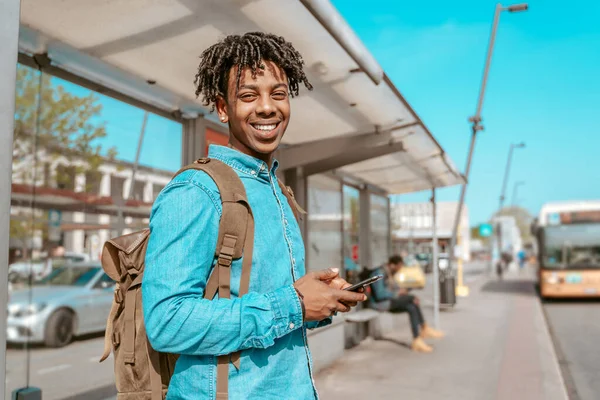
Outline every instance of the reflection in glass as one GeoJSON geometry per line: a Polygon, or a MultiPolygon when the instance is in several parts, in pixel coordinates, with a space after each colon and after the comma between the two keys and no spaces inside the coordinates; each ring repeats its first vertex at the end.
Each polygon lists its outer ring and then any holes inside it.
{"type": "Polygon", "coordinates": [[[343,190],[344,205],[343,216],[343,228],[344,250],[343,254],[344,260],[344,267],[348,281],[352,283],[357,282],[361,267],[360,265],[359,250],[360,214],[360,209],[359,190],[350,186],[344,185],[343,190]]]}
{"type": "Polygon", "coordinates": [[[102,332],[113,297],[110,288],[113,282],[102,280],[98,262],[104,242],[112,237],[147,227],[152,203],[181,165],[181,124],[149,113],[143,137],[140,141],[145,111],[25,66],[19,64],[17,77],[9,247],[9,301],[38,316],[37,327],[27,318],[15,322],[8,341],[6,398],[10,398],[12,390],[29,385],[42,387],[45,400],[60,399],[113,384],[114,376],[110,363],[89,362],[103,346],[102,336],[83,337],[81,343],[71,341],[74,332],[102,332]],[[87,291],[80,308],[50,309],[50,292],[56,302],[73,291],[87,291]],[[29,346],[34,338],[42,343],[58,344],[65,347],[50,350],[29,346]],[[72,266],[81,262],[95,265],[94,269],[72,266]],[[75,371],[82,379],[70,379],[75,371]],[[40,310],[41,303],[49,305],[40,310]]]}
{"type": "Polygon", "coordinates": [[[308,212],[309,218],[309,243],[307,251],[308,267],[313,270],[318,270],[333,267],[342,268],[342,235],[341,184],[338,180],[322,175],[309,176],[309,208],[308,212]]]}
{"type": "Polygon", "coordinates": [[[370,212],[371,224],[370,247],[371,258],[372,266],[380,266],[386,263],[389,256],[389,224],[388,197],[372,194],[370,195],[370,212]]]}
{"type": "Polygon", "coordinates": [[[569,225],[544,228],[543,241],[543,253],[544,267],[553,268],[600,268],[600,224],[584,224],[580,225],[569,225]]]}
{"type": "Polygon", "coordinates": [[[57,286],[61,285],[68,286],[84,286],[87,284],[96,276],[100,269],[99,267],[89,267],[85,268],[81,267],[77,268],[71,268],[63,266],[53,270],[50,274],[36,283],[36,285],[46,285],[57,286]]]}

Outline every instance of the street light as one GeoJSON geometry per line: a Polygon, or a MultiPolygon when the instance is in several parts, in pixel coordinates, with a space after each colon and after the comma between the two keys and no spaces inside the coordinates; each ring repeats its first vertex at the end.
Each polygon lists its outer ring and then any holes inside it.
{"type": "Polygon", "coordinates": [[[523,181],[517,181],[516,183],[515,181],[513,188],[512,200],[511,204],[513,208],[514,207],[516,206],[517,198],[518,187],[525,184],[525,182],[523,181]]]}
{"type": "Polygon", "coordinates": [[[485,90],[495,39],[500,14],[502,11],[517,12],[528,10],[528,5],[524,3],[517,4],[505,7],[498,3],[495,10],[490,39],[488,47],[484,71],[477,107],[475,115],[468,119],[472,124],[472,133],[465,172],[465,183],[462,185],[459,203],[456,214],[453,227],[450,249],[450,259],[454,262],[454,249],[456,245],[457,237],[457,232],[465,197],[466,189],[469,176],[471,163],[477,132],[484,129],[481,123],[481,111],[483,103],[485,90]]]}
{"type": "MultiPolygon", "coordinates": [[[[511,142],[509,152],[507,163],[505,169],[504,178],[502,187],[502,191],[500,197],[499,206],[497,214],[498,218],[501,215],[504,203],[506,186],[508,181],[512,158],[514,149],[525,148],[525,142],[515,144],[511,142]]],[[[503,248],[502,241],[502,224],[499,218],[497,225],[496,233],[498,246],[498,253],[501,258],[503,248]]]]}
{"type": "Polygon", "coordinates": [[[508,181],[513,153],[514,149],[525,148],[525,142],[520,143],[516,144],[511,143],[507,163],[505,169],[504,178],[502,187],[502,191],[500,196],[499,209],[499,213],[502,210],[505,198],[506,184],[507,186],[508,181]]]}
{"type": "Polygon", "coordinates": [[[510,6],[504,9],[510,12],[517,12],[524,11],[528,10],[528,4],[526,3],[520,3],[522,4],[518,4],[510,6]]]}

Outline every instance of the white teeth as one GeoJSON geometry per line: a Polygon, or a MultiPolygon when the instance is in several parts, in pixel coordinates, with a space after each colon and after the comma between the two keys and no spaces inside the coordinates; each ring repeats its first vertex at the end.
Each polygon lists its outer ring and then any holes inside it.
{"type": "Polygon", "coordinates": [[[256,128],[255,129],[263,131],[270,131],[276,128],[276,124],[273,124],[269,125],[252,125],[256,128]]]}

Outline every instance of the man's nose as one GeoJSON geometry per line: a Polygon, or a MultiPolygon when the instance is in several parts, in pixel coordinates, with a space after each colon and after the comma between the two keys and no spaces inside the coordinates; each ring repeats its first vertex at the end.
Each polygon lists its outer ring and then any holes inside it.
{"type": "Polygon", "coordinates": [[[269,96],[261,96],[261,97],[258,102],[256,110],[256,113],[262,116],[270,116],[274,114],[275,112],[275,107],[272,100],[269,96]]]}

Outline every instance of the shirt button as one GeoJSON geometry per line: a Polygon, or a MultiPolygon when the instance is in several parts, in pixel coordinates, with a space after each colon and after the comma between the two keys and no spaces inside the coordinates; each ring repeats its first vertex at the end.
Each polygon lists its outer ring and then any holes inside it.
{"type": "Polygon", "coordinates": [[[252,170],[251,173],[253,175],[257,174],[256,173],[256,171],[252,170]]]}
{"type": "Polygon", "coordinates": [[[295,326],[293,322],[289,324],[289,328],[292,329],[294,329],[295,326]]]}

